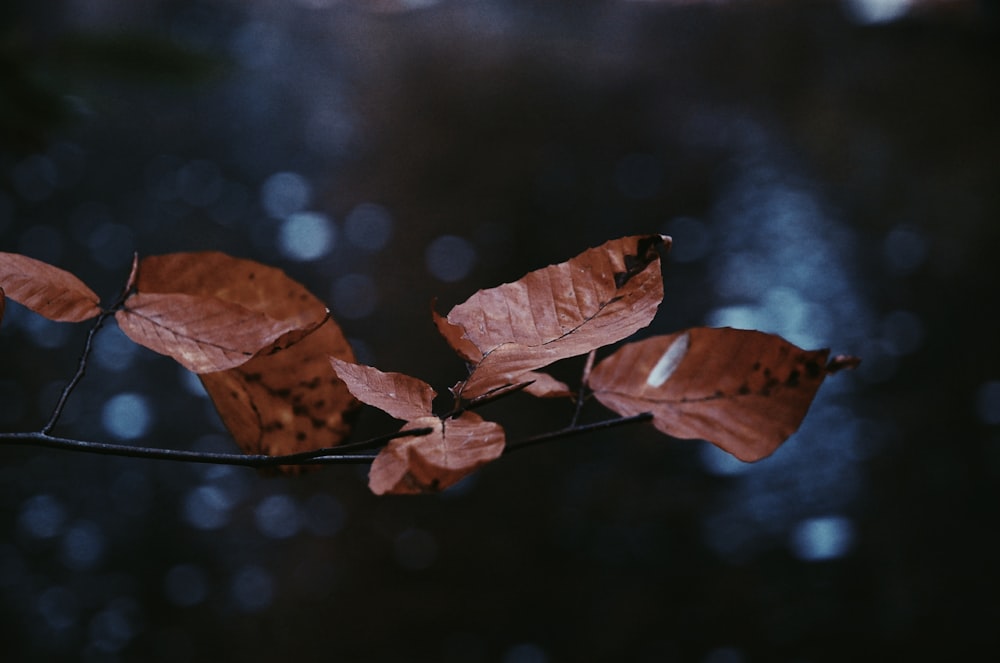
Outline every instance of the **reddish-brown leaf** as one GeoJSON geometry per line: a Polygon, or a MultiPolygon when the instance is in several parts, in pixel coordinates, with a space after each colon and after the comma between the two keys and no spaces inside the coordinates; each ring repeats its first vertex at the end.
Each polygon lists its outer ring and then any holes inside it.
{"type": "Polygon", "coordinates": [[[298,329],[296,320],[276,320],[266,314],[249,310],[243,306],[213,297],[178,293],[146,293],[140,292],[128,297],[124,307],[115,314],[119,327],[133,341],[157,352],[171,357],[194,373],[205,373],[226,370],[244,363],[252,358],[258,351],[271,345],[285,334],[298,329]]]}
{"type": "Polygon", "coordinates": [[[671,240],[661,235],[622,237],[586,251],[568,261],[531,272],[517,281],[478,292],[449,312],[446,319],[437,316],[435,322],[450,345],[462,356],[474,364],[472,372],[460,389],[463,397],[475,397],[500,386],[518,381],[523,374],[562,359],[583,354],[627,337],[651,321],[664,294],[657,245],[671,240]]]}
{"type": "Polygon", "coordinates": [[[574,396],[573,390],[563,382],[544,372],[536,371],[532,371],[518,376],[518,381],[531,381],[531,384],[524,388],[524,391],[536,397],[543,398],[553,398],[570,397],[574,396]]]}
{"type": "Polygon", "coordinates": [[[805,351],[774,335],[730,328],[694,328],[686,331],[627,344],[597,365],[589,376],[589,385],[601,403],[623,416],[652,412],[654,424],[660,431],[678,438],[708,440],[744,461],[758,460],[771,454],[798,428],[825,376],[836,368],[826,366],[827,350],[805,351]]]}
{"type": "Polygon", "coordinates": [[[286,275],[282,270],[247,259],[236,258],[220,252],[200,252],[178,253],[147,257],[141,260],[135,286],[139,293],[177,293],[215,297],[224,301],[238,304],[250,310],[266,313],[274,319],[287,320],[298,329],[311,329],[323,322],[328,313],[325,305],[317,299],[303,286],[286,275]]]}
{"type": "Polygon", "coordinates": [[[499,457],[504,450],[505,436],[502,427],[494,422],[485,421],[473,412],[465,412],[459,418],[443,420],[433,416],[422,417],[411,421],[404,426],[403,431],[427,427],[434,429],[430,434],[416,437],[394,439],[377,457],[372,464],[369,476],[369,487],[375,494],[411,494],[439,491],[451,486],[481,466],[499,457]]]}
{"type": "Polygon", "coordinates": [[[382,410],[395,418],[403,420],[412,420],[432,414],[432,403],[436,394],[430,385],[416,378],[399,373],[383,372],[375,368],[344,361],[332,356],[330,361],[335,372],[355,397],[364,403],[382,410]]]}
{"type": "Polygon", "coordinates": [[[172,357],[196,373],[217,372],[238,366],[260,352],[287,346],[299,337],[322,324],[328,314],[325,305],[282,271],[250,260],[235,258],[219,252],[193,252],[148,257],[141,260],[130,278],[135,290],[115,317],[123,331],[135,342],[172,357]]]}
{"type": "MultiPolygon", "coordinates": [[[[353,361],[353,352],[338,326],[328,319],[323,325],[286,349],[274,353],[264,352],[240,366],[226,371],[204,374],[199,376],[225,424],[242,450],[250,454],[280,455],[334,446],[340,443],[348,436],[358,403],[330,367],[329,357],[334,356],[353,361]]],[[[289,339],[280,339],[279,344],[285,345],[289,339]]],[[[302,335],[298,332],[293,332],[289,336],[302,335]]]]}
{"type": "Polygon", "coordinates": [[[99,297],[77,277],[66,271],[38,260],[17,254],[0,252],[0,284],[10,299],[51,320],[67,322],[78,322],[92,318],[100,314],[99,297]]]}

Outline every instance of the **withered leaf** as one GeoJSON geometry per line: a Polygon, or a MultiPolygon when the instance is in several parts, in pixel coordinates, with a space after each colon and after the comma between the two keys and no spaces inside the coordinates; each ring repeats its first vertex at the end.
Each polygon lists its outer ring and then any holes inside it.
{"type": "Polygon", "coordinates": [[[138,262],[138,274],[133,269],[134,292],[115,315],[123,331],[135,342],[172,357],[194,372],[214,372],[238,366],[260,352],[285,347],[321,324],[329,314],[325,305],[282,271],[251,260],[235,258],[219,252],[192,252],[147,257],[138,262]]]}
{"type": "Polygon", "coordinates": [[[4,289],[7,297],[50,320],[65,322],[80,322],[100,315],[99,297],[79,279],[71,273],[38,260],[18,254],[0,252],[0,284],[4,289]]]}
{"type": "MultiPolygon", "coordinates": [[[[251,331],[239,351],[247,354],[227,366],[222,359],[217,365],[222,367],[199,375],[221,418],[243,451],[253,454],[281,455],[338,445],[349,433],[351,420],[358,404],[341,380],[337,378],[329,363],[330,355],[353,362],[353,353],[341,330],[330,317],[325,305],[305,288],[282,271],[251,260],[235,258],[219,252],[194,252],[148,257],[140,261],[134,280],[135,294],[126,301],[126,308],[161,297],[179,304],[187,299],[199,310],[230,310],[230,318],[223,316],[219,326],[233,328],[220,335],[227,339],[240,338],[242,325],[251,331]],[[246,322],[235,323],[237,317],[247,314],[246,322]]],[[[211,331],[198,329],[198,340],[215,342],[211,331]]],[[[230,339],[216,344],[229,349],[234,345],[230,339]]],[[[183,320],[184,311],[176,310],[176,320],[183,320]]]]}
{"type": "Polygon", "coordinates": [[[524,382],[528,381],[532,382],[523,390],[536,397],[543,398],[553,398],[570,397],[574,396],[573,390],[563,382],[544,372],[536,371],[532,371],[518,376],[518,380],[524,382]]]}
{"type": "Polygon", "coordinates": [[[505,446],[505,435],[502,427],[498,424],[484,420],[474,413],[465,411],[459,418],[443,420],[433,416],[421,417],[407,423],[402,430],[430,427],[434,430],[429,435],[394,439],[381,451],[372,464],[369,476],[369,487],[376,494],[412,494],[439,491],[453,485],[476,469],[500,456],[505,446]]]}
{"type": "Polygon", "coordinates": [[[503,385],[519,381],[521,375],[563,359],[579,355],[627,337],[650,322],[664,296],[657,245],[671,241],[661,234],[620,238],[584,252],[569,261],[531,272],[517,281],[477,292],[465,302],[454,307],[445,318],[435,316],[437,326],[453,349],[474,365],[470,377],[459,387],[462,397],[471,398],[503,385]]]}
{"type": "Polygon", "coordinates": [[[597,365],[590,374],[588,383],[599,402],[625,417],[651,411],[656,429],[678,438],[707,440],[744,461],[755,461],[770,455],[798,428],[825,376],[837,368],[826,366],[827,350],[805,351],[777,336],[760,332],[725,328],[693,328],[685,331],[627,344],[597,365]]]}
{"type": "Polygon", "coordinates": [[[128,298],[123,308],[116,312],[115,316],[120,328],[133,341],[155,351],[173,358],[192,372],[203,373],[225,370],[242,364],[289,332],[298,329],[296,321],[274,319],[264,313],[250,310],[243,306],[214,297],[179,293],[148,293],[138,292],[128,298]]]}
{"type": "Polygon", "coordinates": [[[337,375],[357,399],[369,405],[380,409],[397,419],[410,420],[432,414],[432,403],[436,394],[430,385],[416,378],[399,373],[383,372],[375,368],[344,361],[332,356],[329,361],[337,375]]]}
{"type": "Polygon", "coordinates": [[[358,403],[330,367],[329,357],[334,356],[353,361],[353,352],[338,326],[331,320],[289,347],[276,352],[264,352],[238,367],[224,371],[199,375],[223,421],[242,450],[249,454],[281,455],[334,446],[341,443],[349,434],[358,403]]]}

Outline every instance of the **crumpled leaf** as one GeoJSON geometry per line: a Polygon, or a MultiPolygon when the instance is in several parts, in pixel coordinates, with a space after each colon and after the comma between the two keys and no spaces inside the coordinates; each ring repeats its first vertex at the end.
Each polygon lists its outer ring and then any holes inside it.
{"type": "Polygon", "coordinates": [[[454,307],[445,318],[435,314],[435,323],[451,347],[474,366],[467,381],[456,386],[456,392],[469,399],[518,380],[522,374],[621,340],[650,323],[664,296],[657,245],[670,243],[670,238],[658,234],[620,238],[586,251],[568,261],[531,272],[517,281],[477,292],[465,302],[454,307]]]}
{"type": "Polygon", "coordinates": [[[760,332],[725,328],[693,328],[685,331],[626,344],[595,367],[589,376],[588,385],[602,404],[625,417],[651,411],[655,427],[664,433],[678,438],[707,440],[744,461],[755,461],[770,455],[799,427],[817,391],[827,374],[856,363],[852,358],[838,357],[836,363],[826,364],[828,350],[805,351],[777,336],[760,332]]]}
{"type": "MultiPolygon", "coordinates": [[[[342,332],[332,319],[328,319],[323,325],[286,349],[274,353],[264,352],[238,367],[224,371],[199,375],[221,418],[242,450],[249,454],[280,455],[339,445],[348,435],[359,404],[329,366],[329,357],[334,356],[353,361],[353,353],[342,332]]],[[[302,335],[293,331],[289,336],[302,335]]],[[[290,340],[280,339],[279,344],[290,340]]]]}
{"type": "Polygon", "coordinates": [[[253,261],[235,258],[218,252],[196,252],[147,257],[139,262],[138,275],[134,277],[134,292],[115,315],[119,326],[134,342],[171,357],[193,372],[204,373],[230,369],[247,361],[261,351],[279,347],[278,340],[283,338],[283,348],[298,338],[290,332],[306,332],[319,326],[328,316],[327,308],[303,287],[279,270],[253,261]]]}
{"type": "Polygon", "coordinates": [[[71,273],[38,260],[18,254],[0,252],[0,284],[4,289],[7,297],[50,320],[65,322],[80,322],[100,315],[99,297],[79,279],[71,273]]]}
{"type": "Polygon", "coordinates": [[[376,494],[412,494],[439,491],[451,486],[481,466],[494,460],[502,454],[505,444],[505,435],[502,427],[498,424],[484,420],[474,413],[467,411],[457,418],[443,420],[435,416],[420,417],[407,423],[402,430],[430,427],[434,431],[427,435],[394,439],[381,451],[372,464],[369,475],[369,487],[376,494]]]}
{"type": "Polygon", "coordinates": [[[406,421],[432,415],[432,403],[436,393],[431,386],[419,379],[399,373],[384,372],[372,367],[344,361],[332,356],[330,362],[335,372],[355,397],[364,403],[382,410],[395,418],[406,421]]]}

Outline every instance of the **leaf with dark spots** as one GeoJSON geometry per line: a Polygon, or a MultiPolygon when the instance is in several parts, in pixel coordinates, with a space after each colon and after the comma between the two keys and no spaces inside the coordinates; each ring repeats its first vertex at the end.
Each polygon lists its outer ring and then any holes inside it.
{"type": "Polygon", "coordinates": [[[654,415],[653,423],[661,431],[677,438],[699,438],[707,440],[745,461],[758,460],[771,454],[799,427],[821,383],[830,370],[824,367],[828,350],[805,351],[776,336],[760,332],[732,329],[694,328],[686,331],[627,344],[597,365],[590,374],[588,383],[599,402],[625,417],[649,411],[654,415]]]}
{"type": "Polygon", "coordinates": [[[345,385],[330,368],[330,355],[353,361],[353,353],[341,331],[332,320],[327,320],[323,325],[281,353],[260,355],[233,369],[199,376],[231,434],[245,453],[278,455],[334,446],[341,443],[349,434],[358,404],[345,385]]]}
{"type": "Polygon", "coordinates": [[[100,315],[99,297],[77,277],[66,271],[35,259],[18,254],[0,252],[0,285],[4,290],[5,296],[50,320],[64,322],[80,322],[100,315]]]}

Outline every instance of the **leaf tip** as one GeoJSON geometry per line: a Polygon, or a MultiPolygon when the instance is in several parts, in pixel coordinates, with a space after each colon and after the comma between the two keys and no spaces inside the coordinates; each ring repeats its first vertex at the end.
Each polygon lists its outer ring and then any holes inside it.
{"type": "Polygon", "coordinates": [[[827,373],[832,374],[842,370],[848,370],[856,368],[859,366],[862,360],[858,357],[849,355],[837,355],[830,359],[826,367],[827,373]]]}

